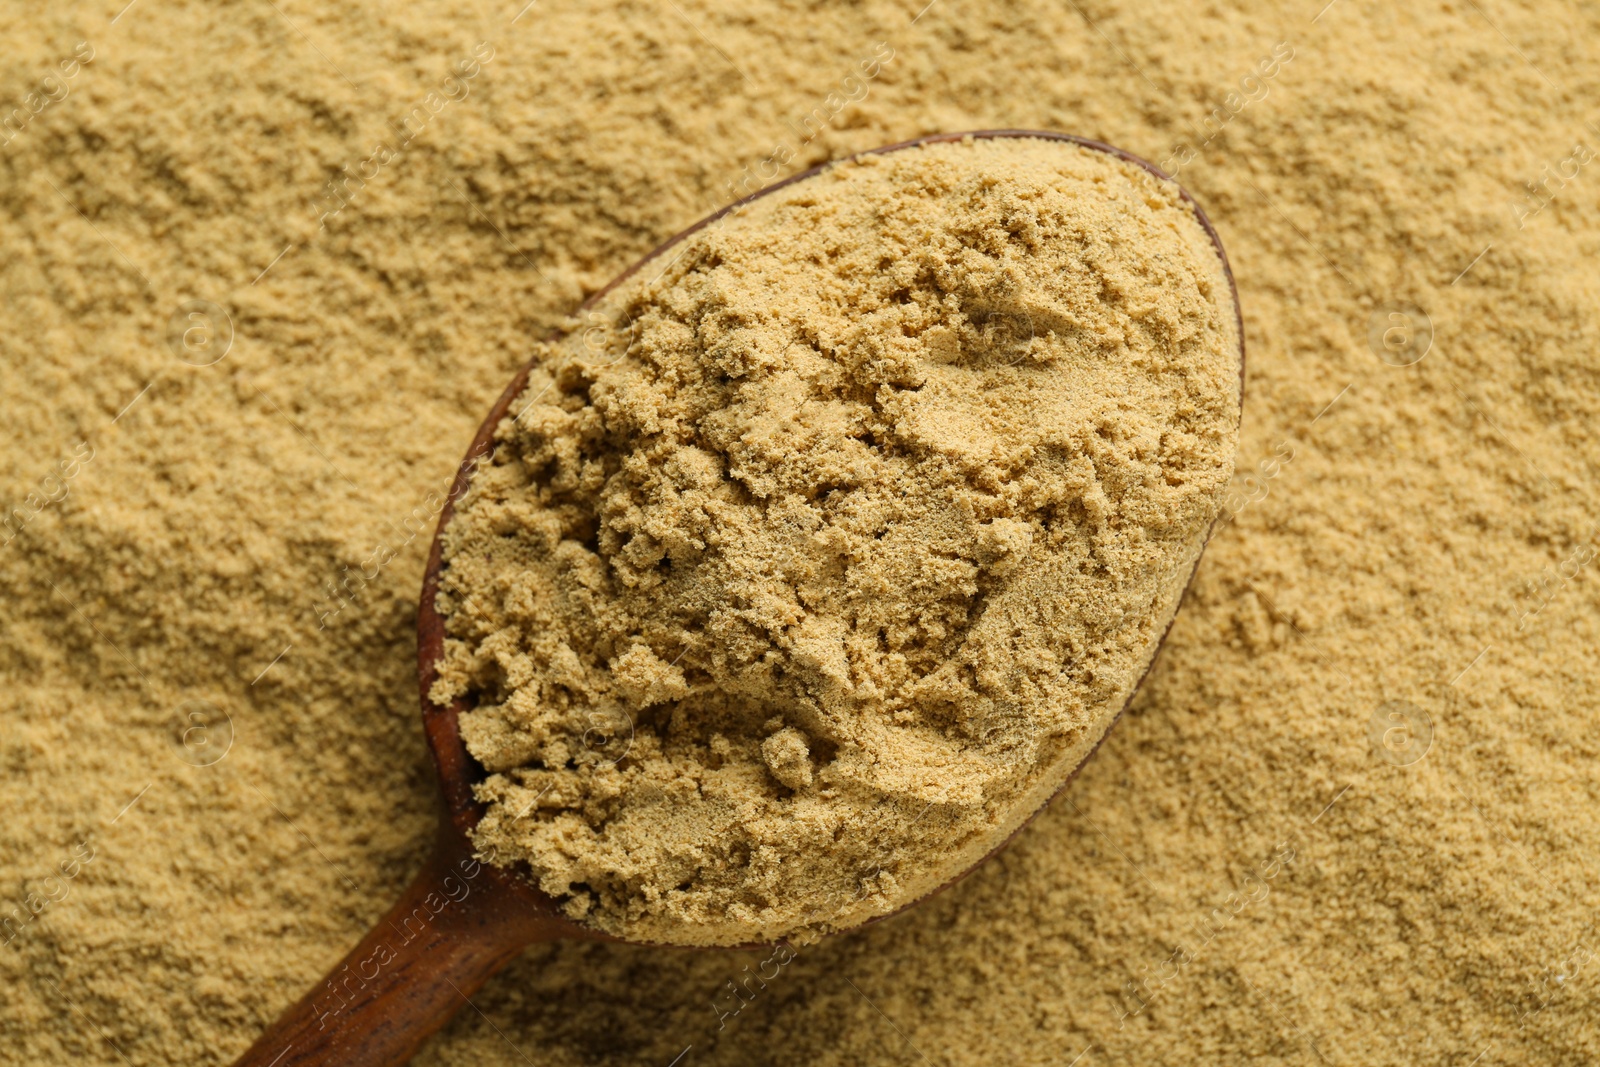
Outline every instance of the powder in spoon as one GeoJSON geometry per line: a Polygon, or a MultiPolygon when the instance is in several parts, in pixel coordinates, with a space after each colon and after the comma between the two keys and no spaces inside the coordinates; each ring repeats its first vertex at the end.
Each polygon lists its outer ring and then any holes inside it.
{"type": "Polygon", "coordinates": [[[611,933],[648,941],[731,945],[847,926],[905,904],[968,868],[1035,811],[1093,748],[1141,678],[1171,617],[1232,471],[1240,393],[1235,309],[1217,252],[1174,184],[1103,152],[1031,139],[962,141],[861,158],[760,199],[689,238],[610,293],[560,341],[546,345],[447,531],[439,604],[449,634],[433,699],[475,698],[460,720],[468,750],[490,772],[476,792],[488,808],[473,840],[499,863],[523,862],[569,916],[611,933]]]}

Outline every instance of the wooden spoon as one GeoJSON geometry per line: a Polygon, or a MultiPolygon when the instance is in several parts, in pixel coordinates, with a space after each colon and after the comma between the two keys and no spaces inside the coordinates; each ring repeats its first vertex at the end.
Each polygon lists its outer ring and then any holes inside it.
{"type": "MultiPolygon", "coordinates": [[[[443,507],[424,576],[419,611],[419,673],[424,727],[440,779],[444,806],[433,854],[399,900],[366,937],[304,999],[286,1011],[237,1062],[237,1067],[372,1067],[405,1063],[424,1040],[446,1024],[484,982],[532,943],[559,940],[621,940],[567,920],[548,897],[517,872],[478,860],[469,839],[485,808],[473,798],[473,785],[484,777],[483,769],[470,757],[459,733],[459,714],[469,706],[461,699],[444,708],[428,699],[444,643],[444,621],[433,607],[442,563],[442,534],[478,463],[491,453],[495,430],[526,383],[532,363],[514,377],[479,428],[443,507]]],[[[1067,142],[1127,160],[1170,182],[1170,177],[1147,161],[1101,142],[1053,132],[999,130],[929,136],[865,152],[878,155],[924,144],[975,138],[1032,138],[1067,142]]],[[[825,164],[776,183],[712,215],[665,242],[583,303],[587,310],[618,285],[687,238],[745,204],[821,172],[825,164]]],[[[1237,294],[1220,240],[1200,206],[1180,190],[1220,256],[1238,312],[1237,294]]],[[[1241,380],[1244,369],[1242,317],[1239,323],[1241,380]]]]}

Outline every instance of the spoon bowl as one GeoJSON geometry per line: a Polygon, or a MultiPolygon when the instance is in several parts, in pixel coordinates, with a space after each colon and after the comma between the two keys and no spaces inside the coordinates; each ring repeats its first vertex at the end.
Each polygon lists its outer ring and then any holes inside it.
{"type": "MultiPolygon", "coordinates": [[[[394,906],[324,980],[287,1010],[237,1062],[237,1067],[306,1067],[329,1064],[364,1067],[405,1063],[424,1040],[443,1026],[487,979],[533,943],[560,940],[622,941],[568,919],[526,874],[479,859],[470,838],[485,810],[473,794],[486,772],[468,753],[460,731],[460,715],[472,705],[462,698],[441,707],[429,698],[445,642],[445,621],[434,605],[443,564],[442,535],[479,464],[492,456],[495,431],[525,388],[532,362],[517,373],[489,411],[467,451],[442,510],[425,571],[418,616],[418,654],[423,724],[439,778],[444,805],[433,854],[394,906]]],[[[713,214],[666,241],[585,301],[579,311],[591,310],[612,290],[698,233],[755,200],[822,172],[831,162],[779,181],[713,214]]],[[[929,136],[882,147],[860,155],[886,154],[915,146],[973,138],[1025,138],[1058,141],[1109,154],[1142,167],[1164,181],[1173,180],[1153,164],[1108,144],[1060,133],[1019,130],[996,130],[929,136]]],[[[1238,323],[1241,400],[1244,363],[1242,320],[1232,274],[1219,238],[1200,206],[1181,188],[1180,194],[1215,247],[1229,285],[1238,323]]],[[[1010,837],[932,893],[943,891],[1004,847],[1010,837]]],[[[1144,672],[1147,677],[1175,617],[1175,608],[1144,672]]],[[[856,926],[879,921],[927,898],[930,893],[856,926]]],[[[1065,789],[1098,747],[1099,741],[1057,789],[1065,789]]]]}

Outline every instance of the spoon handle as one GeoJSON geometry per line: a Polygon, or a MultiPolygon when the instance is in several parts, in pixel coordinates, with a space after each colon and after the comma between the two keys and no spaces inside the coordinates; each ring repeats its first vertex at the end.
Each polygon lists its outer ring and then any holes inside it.
{"type": "Polygon", "coordinates": [[[560,938],[566,925],[552,915],[531,914],[527,901],[508,886],[502,872],[473,858],[469,846],[445,823],[432,857],[393,907],[325,979],[283,1014],[236,1063],[234,1067],[306,1067],[337,1064],[341,1067],[389,1067],[407,1062],[423,1041],[445,1025],[488,978],[517,956],[529,943],[560,938]]]}

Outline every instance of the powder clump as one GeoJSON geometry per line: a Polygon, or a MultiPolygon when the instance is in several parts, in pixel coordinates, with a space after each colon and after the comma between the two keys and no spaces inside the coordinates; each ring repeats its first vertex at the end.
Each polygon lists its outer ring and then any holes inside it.
{"type": "Polygon", "coordinates": [[[468,749],[489,773],[476,791],[488,807],[474,841],[501,861],[522,861],[570,916],[635,939],[684,943],[744,943],[845,926],[894,909],[962,872],[1036,810],[1098,741],[1150,663],[1232,475],[1239,407],[1238,337],[1231,291],[1214,246],[1175,186],[1127,161],[1070,144],[1031,139],[951,142],[849,161],[722,216],[609,292],[561,339],[544,346],[448,530],[438,604],[449,634],[433,699],[470,698],[460,722],[468,749]]]}

